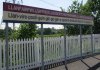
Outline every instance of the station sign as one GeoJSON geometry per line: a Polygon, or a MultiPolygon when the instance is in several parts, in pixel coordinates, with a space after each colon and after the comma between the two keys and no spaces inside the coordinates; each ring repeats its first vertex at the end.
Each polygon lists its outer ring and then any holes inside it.
{"type": "Polygon", "coordinates": [[[40,23],[55,24],[76,24],[89,25],[93,25],[93,18],[90,16],[84,16],[82,15],[69,13],[58,11],[46,9],[34,7],[22,5],[9,3],[4,2],[3,5],[3,22],[18,23],[27,23],[25,22],[30,23],[40,23]]]}

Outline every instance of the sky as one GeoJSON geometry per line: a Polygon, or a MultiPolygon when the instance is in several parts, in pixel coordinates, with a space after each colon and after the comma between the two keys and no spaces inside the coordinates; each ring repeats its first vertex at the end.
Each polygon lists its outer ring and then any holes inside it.
{"type": "MultiPolygon", "coordinates": [[[[61,7],[66,10],[67,10],[67,8],[71,5],[73,0],[23,0],[23,5],[31,6],[36,7],[48,9],[54,10],[61,11],[60,7],[61,7]]],[[[2,27],[3,29],[5,25],[3,22],[1,25],[2,15],[3,12],[2,9],[3,2],[6,0],[0,0],[0,30],[2,27]]],[[[44,25],[45,28],[49,28],[48,27],[52,28],[53,27],[57,29],[62,28],[62,26],[60,25],[44,25]]],[[[83,0],[83,5],[84,4],[85,4],[87,0],[83,0]]],[[[21,2],[21,0],[16,0],[17,4],[19,2],[17,1],[21,2]]],[[[8,0],[7,1],[11,2],[14,0],[8,0]]],[[[12,27],[12,24],[10,24],[8,25],[12,27]]],[[[80,3],[82,0],[78,0],[80,3]]],[[[18,24],[15,25],[18,26],[18,24]]],[[[40,25],[37,26],[40,27],[40,25]]]]}

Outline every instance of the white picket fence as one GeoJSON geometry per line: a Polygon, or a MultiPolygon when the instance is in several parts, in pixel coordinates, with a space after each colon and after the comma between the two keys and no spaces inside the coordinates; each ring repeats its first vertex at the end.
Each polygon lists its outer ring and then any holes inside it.
{"type": "MultiPolygon", "coordinates": [[[[12,70],[25,70],[41,66],[41,39],[39,38],[35,39],[26,39],[14,40],[10,40],[9,43],[9,69],[12,70]]],[[[59,62],[64,60],[64,38],[62,37],[45,37],[44,40],[44,61],[45,65],[53,63],[59,62]]],[[[67,43],[66,48],[67,52],[66,53],[67,58],[69,59],[77,57],[81,56],[80,55],[80,36],[72,36],[68,37],[67,35],[66,41],[66,45],[67,43]]],[[[84,35],[86,36],[82,36],[82,51],[85,56],[86,54],[87,53],[91,53],[92,49],[91,48],[91,36],[89,35],[84,35]]],[[[0,70],[5,70],[5,42],[4,40],[0,40],[0,70]]],[[[93,34],[93,39],[94,53],[100,53],[100,34],[95,34],[94,36],[93,34]]]]}

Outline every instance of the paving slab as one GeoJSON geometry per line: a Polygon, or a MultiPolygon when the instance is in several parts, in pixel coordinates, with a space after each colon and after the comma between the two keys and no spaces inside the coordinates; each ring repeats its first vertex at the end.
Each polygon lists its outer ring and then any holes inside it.
{"type": "Polygon", "coordinates": [[[100,62],[100,60],[96,59],[92,57],[84,59],[83,60],[84,62],[91,67],[95,65],[100,62]]]}
{"type": "MultiPolygon", "coordinates": [[[[77,61],[72,63],[67,64],[68,70],[87,70],[89,68],[80,61],[77,61]]],[[[61,66],[50,69],[48,70],[66,70],[64,65],[62,66],[61,66]]]]}
{"type": "Polygon", "coordinates": [[[100,55],[96,55],[95,57],[99,59],[100,59],[100,55]]]}
{"type": "MultiPolygon", "coordinates": [[[[90,68],[88,67],[80,60],[78,61],[77,61],[67,64],[68,70],[88,70],[90,68]]],[[[96,58],[91,57],[84,59],[83,60],[85,63],[91,67],[95,65],[100,62],[100,60],[96,59],[97,58],[100,58],[100,55],[97,55],[95,56],[96,58]]],[[[50,69],[48,70],[66,70],[64,65],[50,69]]],[[[100,66],[99,68],[96,70],[100,70],[100,66]]]]}
{"type": "Polygon", "coordinates": [[[96,70],[100,70],[100,66],[99,68],[96,70]]]}
{"type": "Polygon", "coordinates": [[[68,70],[85,70],[90,69],[80,61],[75,61],[77,62],[70,63],[66,66],[68,66],[68,70]]]}

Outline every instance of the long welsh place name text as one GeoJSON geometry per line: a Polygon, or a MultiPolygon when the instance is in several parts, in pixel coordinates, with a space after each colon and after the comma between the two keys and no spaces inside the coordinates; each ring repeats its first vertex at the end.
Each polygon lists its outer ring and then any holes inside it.
{"type": "Polygon", "coordinates": [[[74,22],[78,23],[79,22],[87,23],[91,23],[91,21],[83,21],[78,19],[64,18],[56,17],[48,16],[38,15],[38,16],[34,14],[35,15],[31,14],[33,15],[28,15],[21,13],[23,14],[10,13],[8,13],[8,18],[17,19],[24,20],[25,21],[26,20],[31,21],[42,22],[40,21],[45,22],[55,22],[53,23],[57,22],[55,23],[61,23],[74,22]]]}

